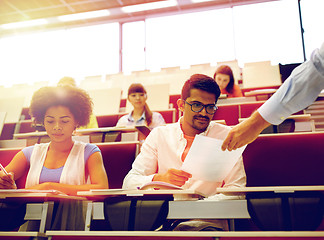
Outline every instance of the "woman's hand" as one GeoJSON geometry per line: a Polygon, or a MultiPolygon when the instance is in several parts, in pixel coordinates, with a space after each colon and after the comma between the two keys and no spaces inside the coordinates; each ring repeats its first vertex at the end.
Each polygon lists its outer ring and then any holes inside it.
{"type": "Polygon", "coordinates": [[[0,171],[0,189],[17,189],[17,187],[14,180],[14,176],[12,172],[7,173],[10,175],[6,175],[3,171],[0,171]]]}

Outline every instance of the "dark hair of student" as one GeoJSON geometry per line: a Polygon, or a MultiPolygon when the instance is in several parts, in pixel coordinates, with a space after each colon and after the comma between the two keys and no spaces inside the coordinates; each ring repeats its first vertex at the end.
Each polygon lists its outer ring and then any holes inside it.
{"type": "Polygon", "coordinates": [[[61,78],[57,84],[57,86],[69,85],[74,87],[78,87],[77,86],[75,79],[71,77],[66,76],[62,78],[61,78]]]}
{"type": "Polygon", "coordinates": [[[219,66],[215,72],[213,77],[215,78],[213,79],[216,79],[216,75],[220,73],[220,74],[224,74],[229,76],[230,80],[226,88],[226,91],[230,93],[234,92],[233,91],[234,81],[234,76],[232,70],[229,66],[225,65],[220,65],[222,66],[219,66]]]}
{"type": "Polygon", "coordinates": [[[51,107],[56,106],[63,106],[68,108],[73,115],[78,126],[76,127],[86,126],[89,122],[90,115],[92,114],[92,110],[93,104],[92,100],[87,92],[77,87],[73,87],[68,85],[52,87],[43,87],[36,91],[33,95],[29,109],[30,114],[36,124],[44,124],[44,119],[46,111],[51,107]]]}
{"type": "MultiPolygon", "coordinates": [[[[147,94],[147,93],[143,85],[139,83],[134,83],[130,85],[128,89],[128,96],[133,93],[142,93],[147,94]]],[[[147,103],[146,103],[144,107],[145,117],[147,124],[148,127],[151,124],[152,120],[152,115],[153,115],[147,103]]]]}
{"type": "Polygon", "coordinates": [[[215,103],[216,103],[220,95],[220,91],[219,87],[214,79],[206,75],[200,74],[194,74],[185,82],[183,87],[182,90],[181,97],[184,101],[185,100],[189,97],[190,97],[190,90],[193,89],[198,89],[215,95],[215,103]]]}

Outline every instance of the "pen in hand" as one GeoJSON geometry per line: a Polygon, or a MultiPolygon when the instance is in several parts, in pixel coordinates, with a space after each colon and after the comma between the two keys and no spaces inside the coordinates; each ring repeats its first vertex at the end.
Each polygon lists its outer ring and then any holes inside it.
{"type": "MultiPolygon", "coordinates": [[[[0,162],[0,168],[5,174],[5,175],[11,179],[10,175],[9,174],[0,162]]],[[[14,181],[14,186],[16,186],[16,184],[14,181]]]]}
{"type": "Polygon", "coordinates": [[[1,163],[0,162],[0,167],[3,172],[9,177],[10,177],[8,173],[5,169],[1,163]]]}

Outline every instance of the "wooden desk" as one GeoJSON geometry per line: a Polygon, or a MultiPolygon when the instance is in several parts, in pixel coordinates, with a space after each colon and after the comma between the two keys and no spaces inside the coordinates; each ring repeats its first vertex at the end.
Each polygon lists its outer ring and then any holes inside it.
{"type": "Polygon", "coordinates": [[[245,96],[243,97],[227,98],[222,99],[218,99],[217,104],[218,106],[236,104],[247,103],[256,102],[256,97],[254,96],[245,96]]]}
{"type": "Polygon", "coordinates": [[[46,132],[44,131],[34,131],[36,132],[25,133],[21,133],[13,134],[13,138],[16,139],[27,139],[27,146],[33,145],[37,143],[40,143],[42,138],[49,138],[46,132]]]}
{"type": "Polygon", "coordinates": [[[270,98],[277,90],[278,89],[258,89],[260,90],[255,90],[247,92],[244,93],[244,96],[249,97],[255,96],[256,100],[266,100],[270,98]]]}
{"type": "Polygon", "coordinates": [[[177,190],[138,190],[110,189],[93,189],[95,190],[85,191],[79,191],[77,194],[78,196],[87,198],[91,200],[102,200],[108,197],[117,196],[140,197],[144,196],[161,195],[173,195],[174,199],[177,200],[197,200],[203,197],[203,195],[202,194],[191,189],[177,190]]]}
{"type": "MultiPolygon", "coordinates": [[[[309,114],[295,114],[297,115],[292,115],[285,119],[282,123],[278,125],[274,125],[270,126],[261,133],[264,133],[273,133],[294,132],[314,132],[315,130],[315,125],[314,120],[311,119],[311,115],[309,114]],[[287,124],[286,125],[288,124],[288,128],[283,125],[287,124]]],[[[239,122],[241,122],[247,119],[248,118],[239,118],[239,122]]]]}
{"type": "MultiPolygon", "coordinates": [[[[76,130],[76,135],[89,135],[90,137],[90,142],[92,143],[105,142],[113,142],[117,140],[121,133],[139,132],[138,128],[134,127],[104,127],[104,128],[82,129],[80,129],[76,130]]],[[[14,138],[19,139],[27,139],[27,144],[28,146],[36,144],[36,143],[49,142],[50,140],[46,132],[44,131],[35,131],[37,132],[24,133],[14,134],[14,138]]]]}
{"type": "MultiPolygon", "coordinates": [[[[249,197],[248,200],[243,199],[223,200],[214,201],[208,200],[181,200],[169,201],[169,207],[167,219],[225,219],[229,220],[230,230],[235,230],[234,221],[236,219],[248,219],[252,217],[252,220],[255,220],[254,214],[250,215],[248,206],[249,197]]],[[[233,188],[218,188],[216,192],[220,193],[233,195],[245,193],[269,193],[281,194],[279,197],[282,197],[282,194],[290,194],[297,192],[324,192],[324,186],[279,186],[277,187],[255,187],[233,188]]],[[[99,200],[105,197],[121,195],[125,195],[131,197],[142,196],[146,194],[173,194],[178,192],[180,190],[154,190],[156,191],[148,190],[105,190],[93,190],[95,191],[81,192],[78,195],[91,198],[88,199],[96,199],[99,195],[99,200]]],[[[104,206],[103,202],[93,202],[88,204],[86,224],[89,227],[84,230],[89,231],[90,229],[91,220],[104,220],[104,206]]],[[[181,193],[187,194],[189,190],[186,190],[181,193]]],[[[264,197],[267,198],[268,194],[264,197]]]]}
{"type": "Polygon", "coordinates": [[[253,187],[233,188],[217,188],[217,193],[221,193],[228,194],[228,193],[232,194],[258,192],[265,192],[284,193],[290,193],[304,191],[315,191],[324,192],[324,186],[322,185],[318,185],[316,186],[281,186],[253,187]]]}
{"type": "Polygon", "coordinates": [[[105,239],[120,240],[127,240],[133,237],[133,238],[145,240],[157,239],[160,240],[166,239],[179,240],[188,239],[221,240],[231,240],[235,239],[236,240],[258,239],[264,238],[270,240],[281,240],[284,238],[288,238],[290,240],[307,240],[311,238],[318,240],[324,240],[324,231],[304,231],[300,232],[292,231],[273,231],[269,232],[265,231],[246,231],[248,232],[236,231],[225,232],[217,231],[204,232],[202,231],[198,232],[186,231],[90,231],[86,232],[82,231],[47,231],[45,235],[50,236],[52,240],[61,239],[82,239],[101,240],[105,239]]]}
{"type": "Polygon", "coordinates": [[[277,91],[277,89],[257,89],[259,90],[254,90],[246,92],[245,93],[244,95],[247,96],[254,96],[267,94],[265,95],[271,95],[277,91]]]}
{"type": "Polygon", "coordinates": [[[37,232],[0,232],[0,240],[7,240],[12,239],[16,240],[20,239],[24,239],[28,240],[33,239],[44,239],[48,236],[46,234],[37,232]]]}
{"type": "Polygon", "coordinates": [[[217,192],[225,194],[240,194],[245,193],[247,202],[248,211],[252,220],[261,230],[270,231],[278,231],[282,230],[289,231],[308,231],[315,230],[319,227],[323,220],[324,208],[324,185],[319,186],[282,186],[256,187],[232,188],[218,188],[217,192]]]}
{"type": "Polygon", "coordinates": [[[8,201],[12,201],[14,200],[27,203],[26,207],[26,211],[25,220],[35,220],[40,221],[39,233],[44,233],[50,226],[52,219],[53,209],[54,205],[54,201],[71,200],[87,200],[81,197],[75,196],[69,196],[58,192],[53,190],[31,190],[19,189],[17,190],[0,190],[0,201],[4,202],[8,201]]]}
{"type": "MultiPolygon", "coordinates": [[[[105,127],[101,128],[85,129],[76,130],[76,134],[86,135],[90,135],[90,142],[94,143],[97,142],[114,142],[118,140],[118,137],[121,137],[121,133],[137,133],[138,131],[139,130],[135,127],[132,126],[128,127],[105,127]]],[[[135,141],[135,139],[132,140],[135,141]]]]}
{"type": "MultiPolygon", "coordinates": [[[[94,201],[88,203],[85,227],[85,231],[90,231],[91,221],[94,220],[105,220],[104,200],[108,198],[117,197],[125,197],[122,201],[128,200],[134,202],[134,204],[137,200],[148,199],[146,197],[154,197],[155,200],[164,200],[168,201],[172,196],[176,200],[195,200],[200,199],[202,195],[193,190],[188,189],[186,190],[134,190],[112,189],[96,189],[98,190],[84,191],[79,191],[77,196],[82,196],[94,201]]],[[[138,212],[136,205],[132,204],[134,205],[128,207],[128,211],[134,211],[135,216],[135,211],[138,212]]],[[[135,221],[135,219],[130,221],[130,222],[135,221]]],[[[129,218],[133,218],[130,215],[129,218]]],[[[126,222],[126,220],[123,221],[126,222]]]]}

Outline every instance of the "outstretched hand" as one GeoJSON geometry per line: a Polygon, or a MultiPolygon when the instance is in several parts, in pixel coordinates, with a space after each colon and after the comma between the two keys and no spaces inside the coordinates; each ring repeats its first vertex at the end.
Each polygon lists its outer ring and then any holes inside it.
{"type": "Polygon", "coordinates": [[[247,119],[232,128],[224,141],[222,145],[222,149],[224,152],[227,148],[230,151],[241,147],[254,141],[263,130],[271,124],[269,123],[263,119],[261,115],[256,111],[247,119]]]}
{"type": "Polygon", "coordinates": [[[192,177],[191,174],[181,170],[170,168],[166,173],[162,174],[157,174],[153,177],[153,181],[160,181],[170,183],[180,187],[184,185],[187,180],[192,177]]]}

